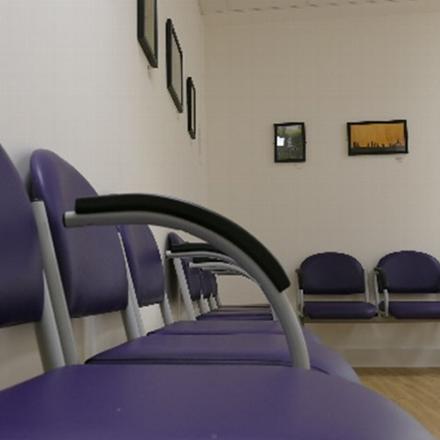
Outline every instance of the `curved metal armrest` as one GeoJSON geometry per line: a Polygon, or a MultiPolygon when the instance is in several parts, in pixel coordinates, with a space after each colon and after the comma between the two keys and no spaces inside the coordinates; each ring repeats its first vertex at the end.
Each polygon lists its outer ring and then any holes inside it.
{"type": "Polygon", "coordinates": [[[202,263],[190,263],[190,267],[194,268],[198,268],[203,270],[210,271],[220,274],[226,270],[228,274],[233,275],[237,275],[245,277],[253,280],[253,278],[245,271],[240,267],[235,264],[226,263],[221,261],[209,261],[202,263]]]}
{"type": "Polygon", "coordinates": [[[205,250],[191,251],[173,251],[169,249],[165,251],[165,256],[170,259],[181,258],[188,258],[196,262],[197,259],[200,259],[204,261],[221,261],[231,263],[235,263],[233,259],[223,253],[221,253],[218,251],[209,251],[205,250]]]}
{"type": "Polygon", "coordinates": [[[284,270],[272,254],[253,236],[234,222],[214,212],[193,204],[178,200],[154,195],[127,194],[77,199],[75,211],[64,214],[64,222],[67,227],[74,227],[92,225],[149,224],[182,230],[213,244],[215,248],[233,258],[239,266],[253,277],[260,286],[274,310],[284,331],[289,349],[293,366],[308,369],[310,365],[308,352],[299,321],[290,304],[286,295],[281,293],[290,286],[290,282],[284,270]]]}

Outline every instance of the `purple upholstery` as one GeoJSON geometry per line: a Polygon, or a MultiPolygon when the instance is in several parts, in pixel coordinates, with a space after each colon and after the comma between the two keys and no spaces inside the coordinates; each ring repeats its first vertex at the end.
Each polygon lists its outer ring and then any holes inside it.
{"type": "Polygon", "coordinates": [[[365,293],[364,271],[361,264],[353,257],[346,254],[334,252],[326,252],[313,255],[304,260],[301,265],[299,270],[300,278],[300,284],[305,294],[335,294],[339,295],[346,294],[365,293]]]}
{"type": "MultiPolygon", "coordinates": [[[[207,334],[191,335],[154,334],[125,343],[99,354],[88,360],[87,363],[124,364],[128,363],[141,364],[181,364],[266,365],[273,365],[290,366],[291,362],[284,335],[272,334],[242,334],[207,334]]],[[[358,382],[359,380],[356,374],[349,364],[338,354],[310,338],[308,346],[310,355],[311,367],[324,373],[341,377],[347,380],[358,382]]]]}
{"type": "Polygon", "coordinates": [[[88,227],[72,229],[66,229],[63,224],[62,217],[63,213],[74,208],[75,200],[80,197],[97,195],[95,191],[83,176],[74,168],[54,153],[44,150],[38,150],[33,153],[31,160],[31,172],[33,196],[37,199],[44,201],[48,215],[51,230],[70,313],[73,317],[77,317],[125,309],[127,302],[127,283],[124,260],[117,232],[115,227],[88,227]]]}
{"type": "Polygon", "coordinates": [[[0,202],[1,206],[0,223],[0,326],[4,326],[40,320],[42,312],[44,297],[42,270],[42,265],[35,221],[29,199],[26,193],[22,182],[14,166],[0,145],[0,202]]]}
{"type": "Polygon", "coordinates": [[[305,302],[304,307],[304,315],[313,319],[371,319],[377,315],[377,308],[375,305],[365,302],[346,301],[348,302],[337,301],[329,302],[331,301],[323,302],[320,301],[316,302],[305,302]]]}
{"type": "MultiPolygon", "coordinates": [[[[440,319],[440,302],[418,301],[391,301],[389,304],[389,314],[394,317],[400,319],[440,319]]],[[[380,309],[384,311],[384,304],[383,301],[380,305],[380,309]]]]}
{"type": "Polygon", "coordinates": [[[385,277],[385,286],[390,293],[429,293],[440,292],[440,264],[438,260],[429,254],[415,251],[399,251],[384,256],[379,262],[377,267],[381,269],[385,277]]]}
{"type": "Polygon", "coordinates": [[[319,440],[323,439],[358,440],[433,440],[431,435],[414,419],[393,403],[362,386],[316,372],[277,367],[227,366],[118,366],[75,366],[53,371],[0,393],[0,439],[60,440],[137,440],[152,439],[156,440],[207,439],[236,440],[242,439],[265,440],[319,440]]]}
{"type": "MultiPolygon", "coordinates": [[[[213,335],[217,334],[219,335],[247,333],[284,334],[279,321],[274,321],[230,320],[201,320],[199,321],[179,321],[148,333],[151,334],[172,334],[176,335],[183,334],[192,335],[209,334],[213,335]]],[[[307,328],[303,327],[303,332],[307,342],[311,341],[318,342],[318,338],[307,328]]]]}
{"type": "Polygon", "coordinates": [[[269,313],[260,313],[262,312],[254,313],[231,313],[219,311],[215,311],[213,312],[209,312],[198,316],[196,320],[250,320],[273,321],[273,316],[269,313]]]}
{"type": "Polygon", "coordinates": [[[164,277],[164,273],[161,258],[155,239],[149,227],[145,225],[127,225],[119,227],[121,233],[133,283],[138,302],[140,306],[147,306],[152,304],[161,303],[164,297],[165,282],[164,277]]]}

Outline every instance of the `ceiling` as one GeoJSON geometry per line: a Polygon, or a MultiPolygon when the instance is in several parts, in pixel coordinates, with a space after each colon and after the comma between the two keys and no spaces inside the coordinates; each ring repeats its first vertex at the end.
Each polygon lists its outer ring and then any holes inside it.
{"type": "Polygon", "coordinates": [[[348,6],[353,6],[369,4],[389,4],[416,3],[421,0],[199,0],[201,10],[203,15],[207,15],[227,13],[238,13],[261,12],[273,10],[288,10],[314,8],[318,8],[348,6]]]}

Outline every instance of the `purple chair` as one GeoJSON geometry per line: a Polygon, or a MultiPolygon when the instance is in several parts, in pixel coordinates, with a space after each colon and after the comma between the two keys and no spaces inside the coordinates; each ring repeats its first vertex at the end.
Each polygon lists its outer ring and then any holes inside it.
{"type": "Polygon", "coordinates": [[[436,258],[426,253],[414,251],[400,251],[388,254],[381,258],[375,269],[376,279],[379,294],[383,294],[385,300],[380,303],[380,308],[386,316],[392,316],[398,319],[440,319],[440,300],[424,300],[429,294],[438,296],[440,292],[440,263],[436,258]]]}
{"type": "MultiPolygon", "coordinates": [[[[252,307],[240,307],[224,309],[220,308],[209,312],[204,309],[204,297],[209,299],[209,296],[215,294],[216,287],[209,274],[199,269],[190,268],[191,258],[179,257],[183,253],[181,249],[186,249],[188,244],[180,237],[175,233],[168,234],[168,258],[172,258],[176,273],[179,287],[184,303],[186,312],[189,317],[194,319],[197,314],[193,306],[194,301],[198,302],[201,314],[196,319],[226,319],[239,320],[243,319],[248,320],[274,320],[270,308],[252,307]]],[[[193,248],[198,249],[192,245],[190,253],[194,253],[193,248]]]]}
{"type": "Polygon", "coordinates": [[[366,286],[364,269],[357,259],[347,254],[334,252],[326,252],[313,255],[305,259],[297,271],[299,290],[298,302],[303,316],[312,319],[371,319],[377,315],[377,307],[369,302],[366,286]],[[308,295],[321,298],[312,301],[304,299],[308,295]],[[350,301],[335,299],[341,296],[351,298],[350,301]],[[362,295],[363,300],[352,300],[356,296],[362,295]],[[334,298],[330,300],[323,300],[322,298],[334,298]]]}
{"type": "MultiPolygon", "coordinates": [[[[316,372],[292,368],[240,366],[196,366],[121,365],[117,366],[76,366],[60,368],[0,392],[0,438],[44,440],[67,439],[95,440],[102,438],[117,440],[153,438],[159,440],[218,438],[226,440],[247,439],[302,439],[323,438],[331,430],[335,438],[365,440],[414,439],[427,440],[431,438],[421,425],[390,402],[358,385],[316,372]]],[[[36,227],[30,204],[15,168],[0,146],[0,202],[3,209],[0,218],[0,327],[27,322],[44,322],[41,341],[47,342],[53,354],[54,341],[58,340],[56,333],[50,331],[47,318],[50,314],[50,299],[44,292],[36,227]]],[[[56,359],[52,358],[52,367],[57,365],[56,359]]]]}

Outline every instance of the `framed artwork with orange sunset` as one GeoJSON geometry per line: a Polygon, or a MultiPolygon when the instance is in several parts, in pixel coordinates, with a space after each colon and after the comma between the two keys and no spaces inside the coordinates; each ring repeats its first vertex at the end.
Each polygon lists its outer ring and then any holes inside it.
{"type": "Polygon", "coordinates": [[[407,120],[400,120],[382,121],[373,121],[353,122],[347,123],[348,137],[348,149],[349,155],[378,154],[408,154],[408,141],[407,120]]]}

